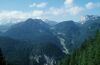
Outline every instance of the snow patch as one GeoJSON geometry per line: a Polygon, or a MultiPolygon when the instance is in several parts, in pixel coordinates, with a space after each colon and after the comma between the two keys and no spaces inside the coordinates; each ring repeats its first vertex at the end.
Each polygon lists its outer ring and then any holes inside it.
{"type": "Polygon", "coordinates": [[[91,20],[95,20],[100,18],[100,16],[94,15],[88,15],[86,16],[81,16],[80,19],[80,23],[83,24],[87,21],[91,20]]]}
{"type": "Polygon", "coordinates": [[[41,59],[41,55],[35,55],[34,57],[34,61],[35,59],[38,64],[39,62],[40,57],[41,59]]]}
{"type": "Polygon", "coordinates": [[[60,35],[65,36],[65,34],[60,32],[57,32],[57,35],[60,35]]]}
{"type": "Polygon", "coordinates": [[[86,22],[86,17],[85,16],[81,16],[80,19],[80,23],[83,24],[86,22]]]}
{"type": "Polygon", "coordinates": [[[44,54],[44,59],[45,57],[46,63],[43,65],[52,65],[56,64],[56,62],[53,58],[49,58],[48,56],[44,54]]]}
{"type": "Polygon", "coordinates": [[[100,16],[94,15],[88,15],[86,16],[81,16],[80,19],[80,23],[83,24],[87,21],[91,20],[95,20],[100,18],[100,16]]]}
{"type": "Polygon", "coordinates": [[[60,37],[57,38],[59,39],[61,44],[63,47],[63,51],[65,54],[69,54],[69,52],[67,48],[66,47],[65,43],[65,39],[64,39],[60,37]]]}

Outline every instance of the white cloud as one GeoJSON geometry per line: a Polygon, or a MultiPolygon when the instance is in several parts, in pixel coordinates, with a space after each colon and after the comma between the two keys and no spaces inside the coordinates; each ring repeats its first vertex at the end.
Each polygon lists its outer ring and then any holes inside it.
{"type": "Polygon", "coordinates": [[[31,7],[43,8],[47,6],[47,3],[46,2],[43,2],[39,3],[33,3],[30,5],[28,6],[31,7]]]}
{"type": "Polygon", "coordinates": [[[33,16],[40,16],[44,14],[43,10],[33,10],[32,15],[33,16]]]}
{"type": "Polygon", "coordinates": [[[100,7],[100,3],[97,3],[89,2],[85,5],[87,9],[93,9],[99,7],[100,7]]]}
{"type": "Polygon", "coordinates": [[[28,15],[28,13],[26,13],[19,11],[1,11],[0,13],[0,17],[1,21],[3,19],[22,19],[27,17],[28,15]]]}
{"type": "Polygon", "coordinates": [[[93,9],[95,6],[96,5],[92,2],[90,2],[86,4],[86,8],[89,9],[93,9]]]}
{"type": "Polygon", "coordinates": [[[61,15],[60,16],[72,14],[70,15],[77,15],[83,11],[85,9],[74,4],[74,0],[65,0],[64,3],[64,5],[60,7],[50,7],[46,13],[46,14],[49,13],[47,14],[51,14],[55,16],[61,15]]]}
{"type": "Polygon", "coordinates": [[[46,11],[46,14],[50,14],[54,16],[63,15],[65,12],[66,11],[62,8],[50,7],[48,11],[46,11]]]}
{"type": "Polygon", "coordinates": [[[26,20],[28,18],[43,18],[43,16],[42,16],[44,12],[42,11],[44,10],[33,10],[32,12],[28,12],[18,11],[0,11],[0,23],[6,23],[4,24],[9,23],[11,22],[14,23],[24,20],[26,20]]]}
{"type": "Polygon", "coordinates": [[[20,11],[14,10],[16,11],[0,11],[0,23],[3,19],[3,21],[9,20],[7,21],[12,21],[13,19],[13,23],[14,22],[27,19],[28,18],[34,18],[45,19],[49,19],[47,18],[57,16],[61,17],[59,16],[64,17],[62,16],[66,17],[68,15],[74,16],[79,14],[83,12],[84,10],[86,8],[89,9],[95,8],[96,7],[100,7],[100,3],[98,3],[88,2],[85,6],[85,8],[75,4],[74,0],[64,0],[63,6],[62,4],[60,7],[51,7],[45,10],[42,10],[42,8],[47,6],[49,4],[45,2],[35,3],[33,3],[29,6],[32,7],[36,7],[41,9],[37,10],[36,9],[32,11],[26,12],[20,11]]]}
{"type": "Polygon", "coordinates": [[[72,6],[73,6],[73,0],[65,0],[64,2],[65,6],[69,7],[72,6]]]}
{"type": "Polygon", "coordinates": [[[73,15],[77,15],[83,11],[84,9],[84,8],[79,6],[75,4],[74,5],[74,0],[65,0],[64,5],[65,9],[67,13],[73,15]]]}
{"type": "MultiPolygon", "coordinates": [[[[64,0],[63,6],[62,4],[61,7],[51,7],[46,10],[41,10],[43,9],[36,10],[36,9],[32,11],[26,12],[14,10],[15,11],[11,11],[3,10],[5,11],[0,11],[0,24],[2,22],[3,23],[7,23],[11,22],[11,21],[15,23],[16,22],[23,21],[21,20],[26,20],[28,18],[32,18],[36,19],[34,18],[41,19],[48,19],[50,17],[55,17],[53,16],[61,17],[59,16],[64,17],[66,17],[68,15],[72,15],[73,16],[78,14],[82,12],[80,11],[83,11],[83,8],[78,6],[74,4],[74,0],[64,0]]],[[[47,3],[45,2],[41,2],[39,3],[34,3],[29,6],[31,7],[35,7],[42,8],[47,6],[47,3]]]]}
{"type": "Polygon", "coordinates": [[[82,12],[83,10],[83,8],[82,7],[74,6],[70,8],[69,7],[68,12],[72,15],[76,15],[82,12]]]}

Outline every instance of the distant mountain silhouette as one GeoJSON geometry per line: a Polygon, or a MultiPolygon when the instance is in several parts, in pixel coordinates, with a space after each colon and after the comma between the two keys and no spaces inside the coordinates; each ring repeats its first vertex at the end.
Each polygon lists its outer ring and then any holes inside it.
{"type": "Polygon", "coordinates": [[[38,43],[45,43],[50,42],[55,44],[59,43],[59,42],[56,37],[57,36],[53,35],[54,34],[50,31],[49,27],[50,26],[41,20],[39,19],[29,19],[24,22],[19,23],[12,26],[8,31],[4,33],[4,36],[8,36],[8,37],[20,40],[28,41],[26,40],[31,41],[38,43]]]}

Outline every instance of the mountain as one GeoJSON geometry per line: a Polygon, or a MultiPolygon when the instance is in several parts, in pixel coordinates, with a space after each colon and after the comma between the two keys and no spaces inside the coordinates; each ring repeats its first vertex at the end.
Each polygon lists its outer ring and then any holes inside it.
{"type": "Polygon", "coordinates": [[[61,59],[64,55],[65,55],[62,51],[57,45],[53,44],[49,43],[51,42],[45,43],[40,43],[26,41],[28,42],[25,41],[22,41],[16,40],[6,37],[0,37],[0,47],[2,50],[4,55],[7,62],[8,63],[15,65],[35,65],[33,64],[38,65],[43,65],[45,64],[52,65],[56,64],[57,60],[61,59]]]}
{"type": "Polygon", "coordinates": [[[22,41],[15,40],[7,37],[0,37],[0,47],[2,50],[2,52],[7,62],[8,63],[16,65],[28,65],[29,63],[29,54],[31,51],[32,45],[33,44],[22,41]]]}
{"type": "Polygon", "coordinates": [[[84,40],[89,38],[90,37],[94,37],[95,36],[95,32],[98,30],[100,30],[100,16],[90,15],[85,16],[86,20],[85,18],[85,23],[81,25],[81,36],[80,37],[81,41],[85,41],[84,40]]]}
{"type": "Polygon", "coordinates": [[[61,60],[60,61],[58,64],[59,65],[77,65],[75,64],[80,65],[99,65],[100,63],[99,58],[100,60],[100,54],[99,50],[100,46],[99,41],[100,43],[99,39],[100,41],[100,32],[96,34],[96,31],[99,30],[100,30],[100,16],[90,15],[89,15],[85,16],[85,18],[84,23],[80,24],[78,22],[77,26],[78,25],[80,29],[80,34],[76,36],[80,37],[78,38],[79,42],[79,47],[74,50],[74,52],[69,55],[66,56],[66,58],[64,58],[61,60]]]}
{"type": "Polygon", "coordinates": [[[68,57],[68,56],[60,61],[58,65],[99,65],[100,63],[100,32],[97,32],[96,36],[92,39],[91,38],[85,41],[80,48],[79,48],[75,51],[68,57]]]}
{"type": "Polygon", "coordinates": [[[53,44],[49,43],[44,43],[46,44],[37,44],[39,45],[35,44],[33,47],[33,49],[30,55],[30,65],[55,65],[57,62],[59,60],[65,55],[59,47],[53,44]]]}
{"type": "Polygon", "coordinates": [[[51,26],[53,26],[57,24],[57,22],[56,21],[46,20],[44,22],[51,26]]]}
{"type": "Polygon", "coordinates": [[[80,29],[78,25],[73,21],[65,21],[60,23],[59,23],[55,25],[55,26],[51,28],[56,36],[58,37],[61,42],[61,44],[66,51],[63,52],[69,53],[68,52],[69,49],[69,52],[72,51],[72,49],[76,48],[78,44],[78,37],[80,34],[80,29]],[[67,51],[67,49],[68,49],[68,50],[67,51]]]}
{"type": "Polygon", "coordinates": [[[0,25],[0,31],[2,32],[6,32],[13,24],[8,24],[4,25],[0,25]]]}
{"type": "Polygon", "coordinates": [[[42,21],[43,20],[37,19],[29,19],[24,22],[21,22],[14,25],[10,28],[7,32],[3,33],[3,37],[7,38],[5,37],[7,37],[11,38],[12,40],[9,39],[6,39],[2,40],[2,37],[1,40],[1,45],[0,45],[3,50],[4,51],[6,55],[5,56],[9,59],[11,60],[9,62],[14,64],[15,63],[17,65],[26,65],[24,64],[29,65],[27,64],[34,65],[32,64],[39,65],[43,65],[45,64],[52,65],[56,64],[56,61],[61,58],[64,54],[61,49],[60,42],[59,40],[52,32],[49,25],[42,21]],[[3,41],[5,40],[6,40],[8,41],[3,41]],[[14,40],[12,39],[15,39],[16,40],[14,40]],[[32,50],[27,50],[30,49],[32,50]],[[26,62],[25,64],[23,63],[26,62]],[[22,55],[24,56],[21,56],[22,55]]]}
{"type": "Polygon", "coordinates": [[[59,44],[59,42],[55,35],[53,35],[53,34],[50,30],[49,28],[50,26],[41,20],[39,19],[29,19],[24,22],[21,22],[14,25],[6,32],[4,33],[4,37],[5,36],[16,39],[20,40],[31,41],[38,43],[46,43],[50,42],[55,44],[59,44]]]}
{"type": "MultiPolygon", "coordinates": [[[[67,52],[68,50],[66,49],[70,49],[71,52],[74,48],[75,48],[79,47],[83,41],[89,37],[89,36],[93,36],[94,38],[95,32],[98,29],[100,29],[100,18],[99,16],[91,15],[87,15],[86,17],[85,15],[85,20],[83,21],[86,21],[82,24],[72,21],[64,21],[55,25],[51,26],[44,22],[47,22],[45,21],[43,21],[39,19],[29,19],[24,22],[21,22],[14,25],[6,32],[5,31],[4,36],[7,36],[15,39],[22,40],[29,40],[40,43],[40,42],[43,43],[49,42],[56,43],[60,46],[62,45],[66,50],[67,52]],[[59,42],[63,44],[61,44],[59,45],[59,42]],[[65,43],[62,43],[63,42],[65,43]]],[[[50,20],[46,20],[48,21],[50,20]]]]}
{"type": "MultiPolygon", "coordinates": [[[[1,32],[2,36],[1,34],[2,37],[0,37],[0,47],[2,50],[8,62],[17,65],[55,65],[59,59],[63,58],[66,54],[68,62],[72,62],[69,60],[70,56],[73,57],[74,57],[73,53],[77,54],[76,53],[75,51],[78,49],[81,49],[82,45],[83,47],[85,43],[89,43],[87,42],[83,43],[86,39],[90,39],[90,37],[94,39],[96,34],[96,31],[99,30],[100,30],[100,17],[98,16],[88,15],[84,21],[84,23],[79,23],[72,21],[65,21],[52,25],[43,21],[40,19],[31,19],[31,18],[23,22],[18,23],[13,25],[5,32],[1,32]]],[[[89,47],[89,49],[85,49],[87,48],[87,45],[85,45],[84,49],[88,50],[94,47],[89,47]]],[[[77,52],[79,52],[80,56],[80,51],[82,51],[81,53],[84,54],[83,52],[85,52],[82,50],[78,50],[77,52]]],[[[83,58],[81,59],[78,58],[80,61],[81,62],[83,58]]],[[[75,60],[76,63],[76,58],[71,61],[75,60]]],[[[91,45],[89,44],[89,46],[93,46],[91,45]]],[[[95,46],[94,43],[93,45],[95,46]]],[[[97,45],[96,47],[98,48],[97,45]]],[[[93,43],[92,41],[91,43],[93,43]]],[[[94,50],[93,52],[95,52],[94,50]]]]}
{"type": "Polygon", "coordinates": [[[83,22],[82,24],[72,21],[64,21],[55,25],[56,26],[51,27],[51,29],[56,36],[57,36],[60,41],[61,44],[63,48],[63,53],[64,51],[67,55],[69,50],[69,52],[70,52],[77,48],[81,46],[81,42],[82,43],[87,39],[90,37],[94,37],[97,30],[100,30],[100,16],[90,15],[89,15],[85,16],[84,24],[83,22]]]}

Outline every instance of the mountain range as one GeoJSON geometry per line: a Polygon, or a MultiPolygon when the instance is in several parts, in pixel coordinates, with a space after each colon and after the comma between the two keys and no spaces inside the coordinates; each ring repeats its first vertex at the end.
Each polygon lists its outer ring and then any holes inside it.
{"type": "Polygon", "coordinates": [[[55,23],[54,21],[50,23],[46,23],[51,21],[46,20],[48,21],[47,22],[40,20],[42,19],[32,19],[30,18],[23,22],[21,22],[11,25],[5,32],[1,32],[0,35],[0,47],[3,51],[5,56],[8,63],[11,63],[17,65],[55,65],[57,62],[57,60],[61,59],[63,56],[71,54],[74,50],[80,47],[85,40],[95,36],[95,32],[98,30],[100,30],[100,16],[88,15],[87,15],[85,20],[83,24],[76,22],[69,20],[71,21],[64,21],[59,23],[55,23]]]}

